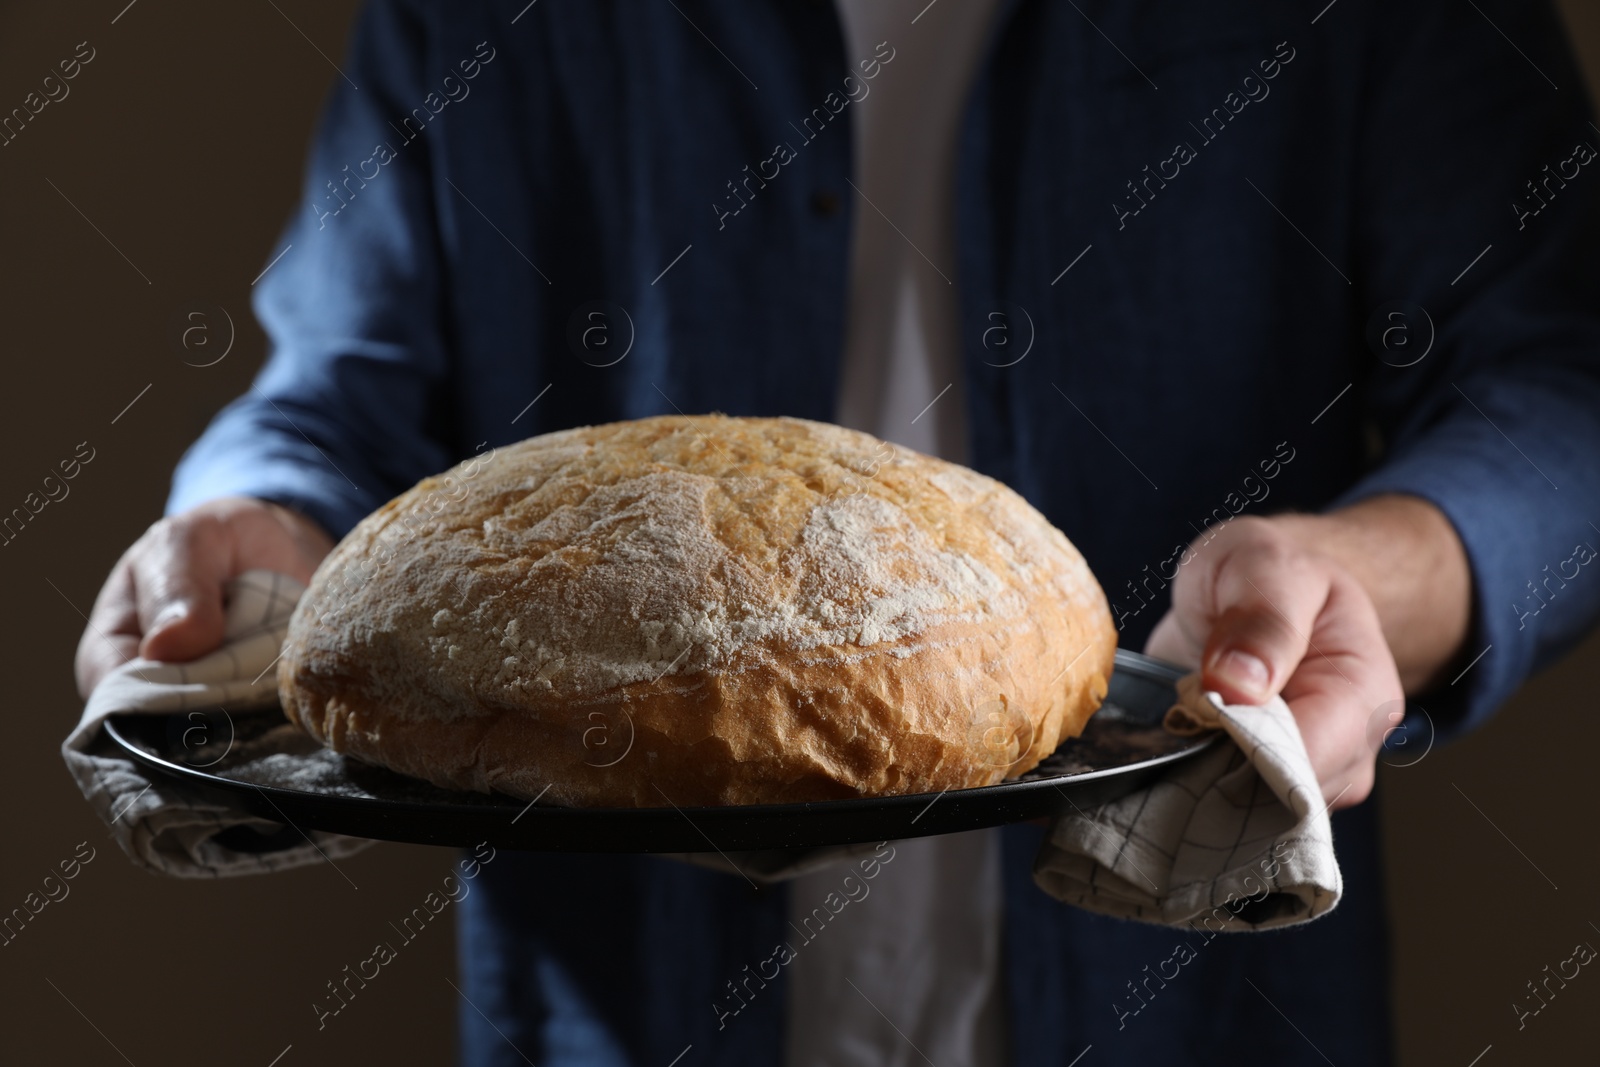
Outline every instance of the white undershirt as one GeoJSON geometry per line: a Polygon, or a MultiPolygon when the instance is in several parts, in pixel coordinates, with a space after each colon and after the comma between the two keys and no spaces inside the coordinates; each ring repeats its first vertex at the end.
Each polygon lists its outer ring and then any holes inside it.
{"type": "Polygon", "coordinates": [[[955,277],[954,191],[956,146],[962,111],[997,0],[967,0],[929,5],[915,0],[835,0],[850,57],[869,57],[885,43],[894,56],[871,81],[860,79],[867,93],[847,110],[853,134],[856,225],[853,233],[850,283],[837,422],[870,432],[892,442],[958,462],[966,462],[965,404],[955,277]]]}
{"type": "MultiPolygon", "coordinates": [[[[894,54],[849,109],[855,156],[856,216],[837,422],[899,445],[959,462],[967,461],[959,320],[955,286],[954,191],[956,145],[961,113],[998,0],[835,0],[853,69],[885,41],[894,54]]],[[[786,1067],[909,1067],[931,1061],[943,1067],[995,1067],[1004,1062],[1006,1039],[1000,971],[1001,892],[998,830],[896,841],[894,858],[882,864],[866,895],[845,905],[813,940],[797,941],[789,972],[786,1067]]],[[[798,929],[855,868],[832,866],[792,881],[789,917],[798,929]]]]}

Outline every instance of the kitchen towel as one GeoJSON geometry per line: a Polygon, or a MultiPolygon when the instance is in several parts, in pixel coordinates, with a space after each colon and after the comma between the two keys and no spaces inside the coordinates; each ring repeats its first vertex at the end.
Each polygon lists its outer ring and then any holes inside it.
{"type": "MultiPolygon", "coordinates": [[[[1167,716],[1167,728],[1183,734],[1220,729],[1227,738],[1135,794],[1092,809],[1074,811],[1054,821],[1035,860],[1034,879],[1050,896],[1094,912],[1166,924],[1196,923],[1208,929],[1260,929],[1310,920],[1333,908],[1343,891],[1328,816],[1293,717],[1280,698],[1260,707],[1224,706],[1191,675],[1178,683],[1179,701],[1167,716]]],[[[286,576],[258,569],[240,576],[227,587],[225,643],[217,652],[186,664],[133,659],[110,673],[92,693],[77,727],[63,744],[63,757],[81,789],[134,863],[154,872],[183,877],[214,877],[265,872],[337,860],[373,843],[254,816],[198,797],[147,775],[103,735],[103,720],[114,712],[244,711],[277,703],[275,667],[291,611],[305,587],[286,576]]],[[[698,854],[674,858],[742,872],[760,882],[780,881],[850,858],[870,845],[787,853],[698,854]]]]}
{"type": "Polygon", "coordinates": [[[1034,877],[1040,888],[1058,900],[1104,914],[1213,932],[1272,928],[1310,921],[1336,907],[1344,886],[1334,852],[1329,815],[1294,718],[1280,697],[1260,706],[1224,705],[1217,693],[1202,691],[1198,673],[1178,681],[1178,703],[1167,713],[1166,728],[1184,735],[1219,729],[1227,736],[1199,755],[1178,764],[1154,784],[1120,800],[1060,817],[1053,823],[1035,860],[1034,877]]]}
{"type": "MultiPolygon", "coordinates": [[[[162,663],[135,657],[110,672],[92,692],[79,723],[61,747],[68,769],[119,845],[137,865],[155,873],[184,877],[215,877],[266,872],[337,860],[371,845],[371,841],[317,831],[301,832],[286,818],[281,822],[256,817],[195,796],[165,780],[151,778],[104,735],[103,722],[109,714],[125,712],[168,714],[188,711],[245,710],[277,705],[276,666],[292,610],[305,587],[293,578],[256,569],[234,579],[225,590],[225,642],[219,650],[189,663],[162,663]]],[[[210,743],[208,720],[196,719],[195,745],[210,743]]]]}

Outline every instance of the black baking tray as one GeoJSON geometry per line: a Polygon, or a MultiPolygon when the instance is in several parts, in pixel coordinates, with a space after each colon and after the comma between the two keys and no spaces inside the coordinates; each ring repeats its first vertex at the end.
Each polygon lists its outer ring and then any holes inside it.
{"type": "Polygon", "coordinates": [[[1129,794],[1215,742],[1217,736],[1179,737],[1162,729],[1162,718],[1175,699],[1173,684],[1185,671],[1135,653],[1119,649],[1107,699],[1080,737],[1068,740],[1034,770],[996,785],[934,793],[775,805],[625,809],[565,808],[543,801],[446,789],[326,750],[271,708],[249,712],[126,713],[110,716],[104,724],[110,739],[153,776],[182,791],[286,826],[284,838],[315,830],[383,840],[465,847],[486,841],[501,849],[576,852],[735,852],[803,849],[960,832],[1088,809],[1129,794]]]}

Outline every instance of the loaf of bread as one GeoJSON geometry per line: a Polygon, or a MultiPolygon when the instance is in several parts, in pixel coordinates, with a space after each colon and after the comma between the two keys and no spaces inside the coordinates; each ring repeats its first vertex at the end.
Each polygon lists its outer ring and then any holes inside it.
{"type": "Polygon", "coordinates": [[[495,450],[417,485],[363,520],[322,564],[293,616],[277,679],[287,715],[334,750],[442,785],[591,808],[781,803],[925,792],[988,785],[1026,770],[1082,729],[1107,692],[1116,639],[1104,593],[1069,540],[1008,487],[963,467],[889,446],[864,434],[798,418],[658,417],[553,433],[495,450]]]}

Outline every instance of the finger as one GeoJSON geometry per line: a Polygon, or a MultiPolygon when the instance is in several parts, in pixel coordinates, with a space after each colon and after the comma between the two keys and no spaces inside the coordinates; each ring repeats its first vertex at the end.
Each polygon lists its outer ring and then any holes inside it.
{"type": "Polygon", "coordinates": [[[1403,691],[1392,654],[1384,640],[1375,607],[1353,578],[1338,570],[1332,574],[1327,605],[1311,636],[1311,650],[1282,692],[1295,718],[1326,799],[1337,809],[1361,802],[1369,794],[1374,780],[1374,763],[1382,737],[1369,729],[1376,709],[1403,704],[1403,691]]]}
{"type": "Polygon", "coordinates": [[[1312,630],[1327,601],[1330,580],[1326,568],[1302,557],[1267,549],[1235,551],[1220,563],[1213,577],[1213,603],[1219,611],[1202,655],[1203,685],[1219,692],[1227,702],[1260,704],[1280,692],[1306,653],[1312,630]]]}
{"type": "Polygon", "coordinates": [[[78,646],[75,658],[75,675],[80,696],[85,699],[104,676],[116,667],[137,655],[139,640],[138,620],[129,568],[125,560],[120,560],[99,593],[78,646]]]}
{"type": "Polygon", "coordinates": [[[1200,645],[1185,633],[1175,610],[1169,610],[1154,627],[1144,647],[1144,655],[1191,669],[1198,666],[1201,653],[1200,645]]]}
{"type": "Polygon", "coordinates": [[[75,660],[75,673],[79,695],[86,700],[102,679],[114,669],[138,655],[140,640],[137,636],[121,634],[108,634],[101,636],[91,629],[86,629],[80,641],[75,660]]]}
{"type": "Polygon", "coordinates": [[[223,587],[231,574],[234,552],[227,525],[211,516],[195,516],[188,519],[163,523],[151,531],[146,546],[132,557],[132,576],[142,639],[138,654],[150,659],[169,661],[188,661],[220,647],[224,634],[223,587]]]}
{"type": "Polygon", "coordinates": [[[1335,678],[1329,678],[1320,686],[1289,703],[1325,802],[1334,811],[1360,803],[1369,795],[1375,779],[1375,753],[1365,737],[1364,723],[1368,710],[1363,702],[1335,678]]]}

